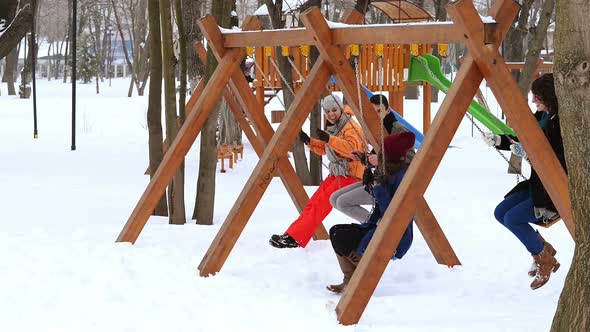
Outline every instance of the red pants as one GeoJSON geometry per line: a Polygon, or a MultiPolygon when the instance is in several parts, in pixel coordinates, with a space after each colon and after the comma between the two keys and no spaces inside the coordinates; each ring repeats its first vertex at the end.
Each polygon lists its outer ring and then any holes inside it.
{"type": "Polygon", "coordinates": [[[291,236],[300,246],[305,247],[308,243],[316,229],[322,222],[332,209],[329,198],[335,191],[358,181],[358,179],[350,176],[342,177],[328,176],[321,184],[317,190],[309,200],[304,209],[297,220],[292,223],[285,233],[291,236]]]}

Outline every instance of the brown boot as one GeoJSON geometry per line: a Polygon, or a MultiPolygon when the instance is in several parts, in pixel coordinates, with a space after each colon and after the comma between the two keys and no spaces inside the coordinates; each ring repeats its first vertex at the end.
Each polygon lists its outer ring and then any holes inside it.
{"type": "Polygon", "coordinates": [[[351,277],[355,270],[356,266],[348,257],[341,256],[337,254],[338,262],[343,273],[343,279],[342,283],[325,286],[328,290],[333,292],[339,294],[343,292],[351,277]]]}
{"type": "Polygon", "coordinates": [[[546,243],[542,251],[537,255],[533,256],[535,263],[536,267],[536,271],[535,278],[529,287],[534,290],[543,286],[549,279],[552,272],[556,272],[560,267],[560,263],[550,254],[549,250],[550,244],[546,243]]]}
{"type": "MultiPolygon", "coordinates": [[[[538,231],[537,230],[537,235],[539,238],[547,248],[548,252],[552,255],[550,256],[554,256],[556,255],[556,251],[553,246],[544,239],[538,231]]],[[[534,277],[536,274],[536,266],[535,261],[533,261],[529,269],[528,274],[530,277],[534,277]]]]}

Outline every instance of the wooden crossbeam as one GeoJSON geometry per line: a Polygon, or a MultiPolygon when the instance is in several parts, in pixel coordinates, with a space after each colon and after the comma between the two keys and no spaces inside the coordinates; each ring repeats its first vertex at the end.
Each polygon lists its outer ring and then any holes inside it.
{"type": "Polygon", "coordinates": [[[219,63],[215,71],[209,80],[203,92],[194,105],[191,111],[187,113],[187,119],[166,153],[162,161],[118,237],[116,242],[129,242],[134,244],[163,193],[194,142],[211,111],[217,104],[225,85],[227,85],[232,72],[238,71],[239,65],[245,54],[243,49],[233,49],[226,53],[219,63]]]}
{"type": "Polygon", "coordinates": [[[481,30],[481,18],[471,3],[461,0],[449,5],[448,12],[457,26],[464,31],[465,44],[473,55],[479,69],[486,78],[486,82],[494,94],[527,153],[533,167],[538,174],[573,239],[575,224],[574,224],[568,188],[568,180],[565,172],[549,143],[535,119],[524,96],[521,94],[517,84],[508,70],[502,56],[495,47],[484,45],[481,30]]]}
{"type": "MultiPolygon", "coordinates": [[[[331,74],[330,69],[323,59],[318,59],[309,74],[302,87],[296,94],[293,102],[276,132],[270,140],[260,160],[256,166],[210,247],[199,265],[200,276],[206,276],[214,274],[220,270],[248,221],[271,181],[281,159],[289,150],[291,145],[315,104],[320,97],[331,74]]],[[[216,27],[203,27],[208,33],[214,33],[216,27]]],[[[216,40],[220,37],[221,33],[215,32],[216,40]]],[[[354,23],[347,17],[345,22],[354,23]]],[[[214,41],[213,45],[222,45],[214,41]]],[[[240,93],[235,96],[245,96],[240,93]]],[[[236,83],[232,77],[232,84],[236,83]]]]}
{"type": "MultiPolygon", "coordinates": [[[[330,30],[318,8],[311,8],[300,16],[303,23],[312,33],[314,38],[317,42],[316,46],[324,60],[330,67],[336,78],[336,81],[360,123],[362,124],[365,132],[374,147],[380,148],[382,136],[384,132],[381,122],[376,112],[374,112],[368,97],[361,89],[360,98],[362,110],[359,104],[359,96],[355,73],[346,59],[342,48],[330,43],[330,30]]],[[[424,232],[423,234],[430,249],[439,263],[449,266],[460,265],[459,260],[423,197],[421,197],[419,208],[424,211],[418,211],[416,222],[424,232]]]]}
{"type": "MultiPolygon", "coordinates": [[[[472,100],[476,93],[483,78],[472,57],[468,56],[460,69],[454,82],[443,101],[426,137],[382,219],[336,309],[339,322],[345,325],[356,324],[360,318],[408,224],[411,217],[416,209],[417,202],[426,190],[472,100]]],[[[510,0],[499,0],[494,3],[491,13],[498,23],[499,37],[504,36],[518,10],[518,5],[510,0]]]]}
{"type": "MultiPolygon", "coordinates": [[[[371,25],[346,27],[335,27],[331,28],[332,42],[335,45],[366,44],[422,44],[445,43],[458,43],[463,41],[462,33],[450,22],[430,23],[422,25],[416,24],[409,25],[405,24],[371,25]]],[[[278,30],[243,32],[233,32],[226,30],[223,35],[223,46],[228,48],[237,47],[284,46],[316,45],[317,41],[313,40],[313,34],[305,28],[278,30]]],[[[495,37],[495,23],[486,23],[484,27],[487,38],[491,43],[495,37]]]]}

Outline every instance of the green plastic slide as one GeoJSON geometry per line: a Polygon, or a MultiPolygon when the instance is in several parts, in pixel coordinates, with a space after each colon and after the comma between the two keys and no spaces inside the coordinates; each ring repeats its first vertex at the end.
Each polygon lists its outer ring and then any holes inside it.
{"type": "MultiPolygon", "coordinates": [[[[436,57],[430,54],[425,54],[421,56],[411,56],[409,68],[408,82],[419,82],[426,81],[441,91],[446,94],[450,88],[452,83],[443,74],[440,67],[440,60],[436,57]]],[[[475,101],[472,101],[468,109],[468,111],[471,115],[494,133],[499,135],[506,134],[515,136],[514,131],[503,122],[485,109],[485,108],[475,101]]]]}

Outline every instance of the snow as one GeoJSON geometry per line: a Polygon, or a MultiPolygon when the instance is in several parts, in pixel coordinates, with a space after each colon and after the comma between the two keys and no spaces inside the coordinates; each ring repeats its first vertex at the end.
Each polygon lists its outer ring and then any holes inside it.
{"type": "MultiPolygon", "coordinates": [[[[6,95],[5,89],[0,97],[0,142],[1,151],[0,176],[2,215],[0,223],[0,307],[2,331],[271,331],[529,331],[549,329],[575,246],[562,222],[541,233],[557,248],[561,268],[542,289],[530,291],[527,270],[532,260],[522,245],[492,218],[494,207],[515,183],[514,176],[506,174],[507,164],[476,135],[466,117],[451,144],[460,147],[448,150],[425,196],[463,265],[452,269],[436,264],[417,228],[413,246],[403,260],[390,263],[357,326],[339,326],[334,310],[340,297],[325,290],[327,284],[341,281],[341,275],[329,241],[312,241],[307,248],[278,250],[268,245],[270,234],[283,232],[298,214],[280,180],[274,178],[220,273],[208,278],[198,277],[197,267],[259,159],[246,141],[244,158],[225,174],[218,173],[214,226],[194,225],[170,226],[165,218],[151,217],[135,245],[114,242],[149,181],[143,172],[148,164],[146,115],[147,97],[126,97],[129,80],[115,79],[112,88],[102,83],[100,96],[94,93],[95,85],[78,85],[77,151],[70,151],[70,86],[57,81],[38,81],[39,139],[33,140],[32,101],[6,95]]],[[[186,160],[186,214],[192,214],[199,155],[196,141],[186,160]]],[[[421,128],[421,100],[406,101],[406,119],[421,128]]],[[[334,210],[323,224],[327,227],[352,221],[334,210]]],[[[498,110],[489,92],[485,92],[494,113],[498,110]]],[[[277,109],[276,101],[267,110],[277,109]]],[[[434,114],[439,104],[432,104],[434,114]]]]}

